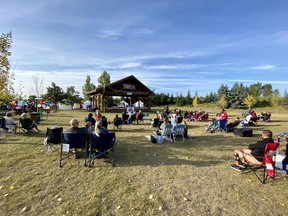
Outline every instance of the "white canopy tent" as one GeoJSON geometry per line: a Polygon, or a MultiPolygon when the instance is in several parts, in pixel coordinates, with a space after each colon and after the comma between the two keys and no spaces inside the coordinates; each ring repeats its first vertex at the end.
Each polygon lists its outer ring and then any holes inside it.
{"type": "Polygon", "coordinates": [[[143,102],[139,100],[140,101],[138,101],[134,103],[134,107],[140,107],[140,108],[144,107],[144,103],[143,102]]]}

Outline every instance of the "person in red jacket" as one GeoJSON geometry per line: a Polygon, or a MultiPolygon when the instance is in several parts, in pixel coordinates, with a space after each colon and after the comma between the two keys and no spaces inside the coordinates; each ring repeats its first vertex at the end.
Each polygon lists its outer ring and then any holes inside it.
{"type": "Polygon", "coordinates": [[[227,113],[223,108],[222,110],[218,115],[220,126],[220,130],[221,128],[224,132],[225,131],[228,117],[227,113]]]}

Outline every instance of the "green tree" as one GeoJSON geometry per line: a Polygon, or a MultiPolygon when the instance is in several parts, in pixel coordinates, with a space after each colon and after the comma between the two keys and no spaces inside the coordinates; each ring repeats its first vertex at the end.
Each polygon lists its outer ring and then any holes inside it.
{"type": "Polygon", "coordinates": [[[255,105],[257,101],[257,97],[256,99],[253,95],[248,94],[246,98],[245,97],[244,102],[249,109],[253,107],[253,105],[255,105]]]}
{"type": "Polygon", "coordinates": [[[280,93],[278,89],[275,89],[272,94],[271,99],[271,105],[276,108],[276,113],[278,112],[277,108],[279,105],[281,101],[281,97],[280,93]]]}
{"type": "Polygon", "coordinates": [[[284,105],[288,105],[288,93],[286,88],[284,92],[283,101],[284,105]]]}
{"type": "Polygon", "coordinates": [[[12,81],[14,77],[13,72],[10,72],[10,61],[9,59],[11,55],[10,49],[12,44],[12,32],[10,32],[5,34],[3,32],[1,36],[0,37],[0,100],[4,101],[8,101],[12,99],[12,98],[16,96],[13,96],[14,90],[12,86],[12,81]]]}
{"type": "Polygon", "coordinates": [[[262,83],[259,82],[255,84],[251,84],[248,89],[249,94],[255,97],[255,98],[259,98],[262,94],[262,83]]]}
{"type": "Polygon", "coordinates": [[[68,86],[65,94],[65,98],[64,100],[66,105],[71,105],[71,108],[73,108],[73,105],[76,103],[80,103],[82,102],[82,98],[80,97],[79,92],[75,90],[75,86],[68,86]]]}
{"type": "Polygon", "coordinates": [[[56,105],[56,112],[58,109],[57,103],[58,105],[58,103],[63,101],[65,98],[65,94],[62,89],[53,82],[52,82],[51,86],[47,87],[47,93],[44,95],[43,96],[44,99],[52,102],[56,105]]]}
{"type": "Polygon", "coordinates": [[[273,88],[271,84],[265,84],[264,86],[263,84],[262,90],[264,98],[270,98],[273,92],[273,88]]]}
{"type": "Polygon", "coordinates": [[[190,90],[188,90],[186,98],[186,105],[189,105],[190,107],[192,100],[192,99],[191,95],[190,90]]]}
{"type": "Polygon", "coordinates": [[[84,96],[85,99],[88,100],[90,99],[90,96],[86,94],[89,92],[95,89],[96,89],[96,87],[91,81],[91,79],[89,75],[87,75],[84,86],[82,86],[82,92],[84,96]]]}
{"type": "Polygon", "coordinates": [[[245,97],[247,96],[247,90],[241,82],[240,84],[236,82],[232,87],[230,91],[229,97],[228,99],[229,103],[232,108],[244,108],[245,106],[244,102],[243,102],[245,97]]]}
{"type": "Polygon", "coordinates": [[[99,76],[98,81],[98,88],[106,86],[110,84],[111,83],[110,79],[110,75],[106,72],[106,70],[99,76]]]}

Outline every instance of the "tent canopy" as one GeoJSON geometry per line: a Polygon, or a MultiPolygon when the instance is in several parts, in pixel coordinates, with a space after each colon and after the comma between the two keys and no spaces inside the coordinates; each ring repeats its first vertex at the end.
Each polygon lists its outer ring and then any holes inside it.
{"type": "Polygon", "coordinates": [[[144,103],[143,102],[139,100],[140,101],[138,101],[134,103],[134,107],[144,107],[144,103]]]}

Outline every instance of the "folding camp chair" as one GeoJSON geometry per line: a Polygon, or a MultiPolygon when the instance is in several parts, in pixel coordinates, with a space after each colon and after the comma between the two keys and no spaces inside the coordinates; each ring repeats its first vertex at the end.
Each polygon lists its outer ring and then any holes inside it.
{"type": "Polygon", "coordinates": [[[173,136],[173,138],[174,142],[178,142],[178,138],[179,140],[182,136],[182,142],[186,141],[185,140],[184,133],[185,125],[177,125],[175,129],[176,130],[172,132],[173,136]]]}
{"type": "Polygon", "coordinates": [[[27,134],[33,133],[37,131],[35,130],[33,125],[31,125],[29,120],[27,119],[21,119],[20,117],[19,124],[19,132],[21,132],[21,131],[27,134]]]}
{"type": "Polygon", "coordinates": [[[64,167],[63,166],[73,154],[77,158],[84,158],[85,160],[84,166],[87,166],[87,144],[88,136],[87,131],[83,130],[84,131],[70,132],[64,132],[62,133],[62,137],[60,155],[60,167],[64,167]],[[79,150],[83,150],[84,148],[84,153],[79,150]]]}
{"type": "Polygon", "coordinates": [[[6,128],[5,123],[5,118],[0,118],[0,133],[3,134],[8,132],[8,128],[6,128]]]}
{"type": "Polygon", "coordinates": [[[163,130],[162,136],[163,140],[165,139],[171,142],[172,142],[172,127],[173,127],[170,123],[169,125],[165,125],[164,132],[163,130]]]}
{"type": "Polygon", "coordinates": [[[46,148],[45,155],[48,155],[52,152],[57,150],[57,146],[60,146],[62,140],[62,136],[61,136],[63,131],[63,127],[55,127],[53,128],[47,128],[45,142],[44,140],[44,144],[46,148]]]}
{"type": "Polygon", "coordinates": [[[89,149],[89,158],[88,165],[89,167],[93,164],[95,159],[104,157],[106,158],[110,158],[112,161],[112,166],[115,166],[115,154],[116,140],[115,133],[111,132],[111,133],[100,134],[100,137],[96,136],[97,135],[93,133],[92,135],[90,144],[89,149]]]}
{"type": "Polygon", "coordinates": [[[255,157],[257,158],[261,158],[262,160],[263,161],[258,164],[254,164],[250,163],[242,170],[242,173],[248,173],[252,171],[256,176],[261,183],[264,184],[265,184],[266,180],[267,180],[268,176],[273,179],[275,179],[275,165],[276,153],[278,146],[279,148],[279,143],[277,142],[274,143],[267,143],[265,149],[264,153],[264,157],[255,157]],[[261,177],[259,173],[261,173],[262,176],[261,177]]]}

